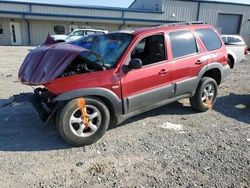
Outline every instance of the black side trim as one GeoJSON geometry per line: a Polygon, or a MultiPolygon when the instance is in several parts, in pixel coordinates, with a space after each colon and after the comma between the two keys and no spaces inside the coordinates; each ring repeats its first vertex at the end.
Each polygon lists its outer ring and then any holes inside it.
{"type": "Polygon", "coordinates": [[[198,77],[194,77],[192,78],[186,79],[182,81],[178,82],[176,82],[176,87],[175,96],[178,96],[183,94],[188,93],[192,91],[195,91],[199,83],[200,79],[198,77]]]}
{"type": "MultiPolygon", "coordinates": [[[[111,91],[107,89],[101,88],[88,88],[84,89],[81,89],[70,91],[58,96],[53,100],[57,102],[60,101],[67,101],[75,98],[87,96],[91,96],[102,97],[109,101],[110,104],[115,116],[120,116],[122,113],[122,100],[118,98],[118,96],[111,91]]],[[[110,107],[109,105],[108,107],[110,107]]]]}
{"type": "Polygon", "coordinates": [[[183,98],[187,98],[192,97],[194,93],[192,92],[190,93],[189,93],[172,98],[163,100],[159,102],[155,103],[152,104],[144,107],[135,111],[119,116],[117,120],[117,124],[119,124],[126,120],[127,119],[131,117],[142,113],[148,111],[165,105],[170,103],[174,102],[183,98]]]}
{"type": "Polygon", "coordinates": [[[126,99],[126,103],[128,107],[128,112],[131,112],[139,109],[149,105],[172,97],[172,95],[173,85],[171,84],[169,85],[168,85],[158,88],[145,92],[141,93],[136,95],[130,96],[126,99]]]}

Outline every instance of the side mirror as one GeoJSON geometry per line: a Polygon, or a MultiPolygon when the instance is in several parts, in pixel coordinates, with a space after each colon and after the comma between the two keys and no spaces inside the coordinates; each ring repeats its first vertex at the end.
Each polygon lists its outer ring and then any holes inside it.
{"type": "Polygon", "coordinates": [[[140,59],[136,58],[134,59],[132,59],[129,63],[128,68],[131,69],[140,69],[142,66],[142,61],[140,59]]]}

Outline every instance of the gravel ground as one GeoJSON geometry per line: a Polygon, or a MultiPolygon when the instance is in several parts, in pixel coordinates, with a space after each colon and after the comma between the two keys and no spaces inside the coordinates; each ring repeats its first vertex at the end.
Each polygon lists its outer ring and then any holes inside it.
{"type": "Polygon", "coordinates": [[[197,113],[192,110],[186,99],[131,118],[120,126],[110,129],[102,139],[92,145],[80,148],[72,148],[61,139],[53,126],[45,128],[38,118],[30,104],[18,96],[13,103],[13,95],[17,95],[21,92],[31,92],[32,88],[19,84],[17,77],[17,72],[23,59],[28,52],[29,47],[0,47],[0,129],[0,182],[2,188],[21,187],[250,187],[250,73],[250,61],[238,64],[226,81],[220,86],[218,99],[214,109],[204,113],[197,113]]]}

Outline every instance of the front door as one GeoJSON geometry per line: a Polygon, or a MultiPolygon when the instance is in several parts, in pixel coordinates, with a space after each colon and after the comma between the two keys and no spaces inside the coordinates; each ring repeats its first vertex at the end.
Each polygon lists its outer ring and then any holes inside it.
{"type": "Polygon", "coordinates": [[[125,101],[127,105],[126,113],[132,112],[140,109],[147,106],[156,104],[157,102],[162,101],[171,97],[173,88],[171,80],[169,73],[171,65],[167,61],[166,48],[164,34],[155,34],[138,40],[138,42],[136,46],[133,50],[131,54],[131,59],[140,59],[142,62],[142,68],[136,69],[130,71],[122,77],[121,81],[122,85],[122,94],[125,101]]]}
{"type": "Polygon", "coordinates": [[[18,22],[10,22],[10,26],[11,40],[11,44],[14,45],[21,45],[21,34],[20,23],[18,22]]]}

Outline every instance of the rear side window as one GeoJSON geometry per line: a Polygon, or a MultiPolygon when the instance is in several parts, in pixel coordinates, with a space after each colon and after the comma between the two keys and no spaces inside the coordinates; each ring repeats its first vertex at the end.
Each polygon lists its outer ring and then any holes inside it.
{"type": "Polygon", "coordinates": [[[176,31],[178,32],[173,32],[169,33],[173,58],[176,58],[186,56],[191,54],[198,53],[198,48],[194,35],[189,31],[176,31]]]}
{"type": "Polygon", "coordinates": [[[237,40],[233,37],[228,37],[228,43],[235,43],[236,41],[237,40]]]}
{"type": "Polygon", "coordinates": [[[195,31],[198,35],[204,44],[206,48],[210,51],[211,51],[221,48],[222,45],[220,40],[218,36],[214,30],[210,29],[196,29],[195,31]]]}
{"type": "Polygon", "coordinates": [[[228,43],[242,42],[240,39],[233,37],[228,37],[228,43]]]}
{"type": "Polygon", "coordinates": [[[235,38],[235,42],[243,42],[241,39],[237,38],[235,38]]]}

